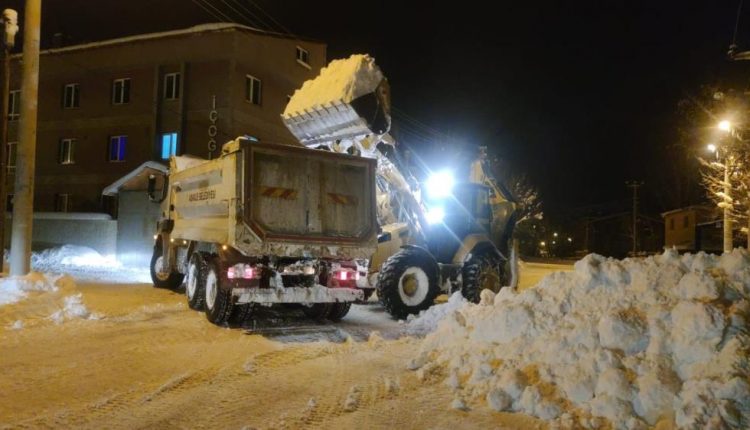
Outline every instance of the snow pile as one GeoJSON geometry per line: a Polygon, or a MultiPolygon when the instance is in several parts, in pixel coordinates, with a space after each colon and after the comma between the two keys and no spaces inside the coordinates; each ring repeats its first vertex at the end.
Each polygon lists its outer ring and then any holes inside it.
{"type": "Polygon", "coordinates": [[[31,292],[42,292],[57,291],[60,283],[64,281],[61,276],[32,272],[25,276],[11,277],[0,279],[0,305],[15,303],[25,298],[31,292]]]}
{"type": "Polygon", "coordinates": [[[64,245],[61,247],[48,249],[41,252],[32,254],[32,266],[38,269],[45,270],[51,268],[58,268],[64,266],[91,266],[115,268],[120,266],[113,256],[105,257],[95,250],[87,247],[74,245],[64,245]]]}
{"type": "Polygon", "coordinates": [[[518,293],[504,288],[495,298],[485,297],[481,305],[468,304],[450,314],[423,341],[418,354],[409,364],[420,379],[441,378],[456,392],[456,405],[463,403],[470,407],[481,402],[498,411],[517,411],[552,421],[556,426],[592,428],[611,423],[613,428],[644,428],[671,416],[679,428],[748,428],[750,424],[750,339],[747,332],[750,313],[750,256],[742,249],[719,257],[703,254],[679,256],[674,250],[642,260],[614,260],[591,254],[575,264],[575,272],[551,274],[535,288],[518,293]]]}
{"type": "Polygon", "coordinates": [[[31,263],[33,270],[51,273],[63,273],[71,275],[80,281],[88,281],[122,283],[149,283],[151,280],[148,267],[125,267],[112,256],[104,256],[95,250],[84,246],[70,245],[64,245],[60,247],[45,250],[41,252],[32,254],[31,263]]]}
{"type": "Polygon", "coordinates": [[[434,331],[437,327],[439,322],[446,317],[464,306],[468,302],[459,291],[453,293],[447,302],[433,306],[422,312],[417,316],[409,315],[407,319],[407,323],[406,332],[411,335],[415,335],[419,336],[427,334],[434,331]]]}
{"type": "Polygon", "coordinates": [[[62,324],[65,320],[82,319],[100,319],[100,316],[91,313],[88,309],[82,302],[82,294],[78,294],[69,296],[64,299],[62,307],[48,317],[48,318],[57,324],[62,324]]]}
{"type": "Polygon", "coordinates": [[[320,75],[314,79],[306,81],[301,88],[295,92],[286,107],[283,116],[287,118],[303,113],[307,110],[311,110],[318,106],[332,105],[339,102],[348,103],[359,97],[374,91],[383,79],[383,74],[370,56],[358,54],[345,59],[331,61],[328,66],[322,69],[320,75]]]}

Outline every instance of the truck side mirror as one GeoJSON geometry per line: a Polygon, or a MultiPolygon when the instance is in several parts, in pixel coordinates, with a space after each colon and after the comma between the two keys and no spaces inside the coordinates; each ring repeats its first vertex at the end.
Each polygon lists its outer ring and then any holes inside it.
{"type": "Polygon", "coordinates": [[[154,200],[154,194],[156,183],[156,179],[155,175],[151,174],[148,178],[147,192],[150,200],[154,200]]]}
{"type": "Polygon", "coordinates": [[[161,196],[155,196],[157,175],[151,173],[148,178],[147,191],[148,196],[149,200],[153,202],[160,203],[165,200],[167,192],[167,177],[165,174],[161,174],[163,178],[163,183],[161,192],[161,196]]]}

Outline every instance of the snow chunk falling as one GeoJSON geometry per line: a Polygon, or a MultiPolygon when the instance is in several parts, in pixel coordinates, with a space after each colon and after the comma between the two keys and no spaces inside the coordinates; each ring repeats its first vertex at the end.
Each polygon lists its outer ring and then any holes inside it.
{"type": "MultiPolygon", "coordinates": [[[[673,416],[679,428],[750,428],[750,341],[747,324],[750,319],[750,255],[742,249],[720,256],[704,254],[680,255],[671,249],[660,255],[643,259],[614,260],[592,254],[577,262],[573,273],[555,273],[545,278],[534,288],[519,293],[501,290],[490,304],[488,296],[482,305],[463,303],[442,314],[409,364],[419,374],[443,375],[445,382],[466,405],[483,404],[496,411],[522,412],[552,422],[557,428],[588,427],[610,424],[615,429],[643,428],[655,425],[661,418],[673,416]]],[[[409,324],[428,317],[426,313],[409,324]]],[[[431,378],[420,378],[429,384],[431,378]]]]}
{"type": "Polygon", "coordinates": [[[307,110],[320,106],[330,105],[339,102],[348,103],[359,97],[374,91],[383,79],[383,74],[376,64],[373,58],[368,55],[357,54],[345,59],[331,61],[328,66],[322,69],[319,76],[315,79],[306,81],[300,89],[295,92],[286,107],[283,116],[288,117],[303,113],[307,110]]]}
{"type": "Polygon", "coordinates": [[[4,305],[18,302],[24,298],[31,292],[44,292],[57,291],[58,287],[57,283],[63,281],[60,276],[45,274],[31,271],[28,275],[4,278],[0,282],[0,305],[4,305]]]}

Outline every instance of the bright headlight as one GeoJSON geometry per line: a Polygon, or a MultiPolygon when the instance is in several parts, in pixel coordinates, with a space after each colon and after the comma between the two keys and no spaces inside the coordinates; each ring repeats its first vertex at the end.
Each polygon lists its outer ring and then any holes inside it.
{"type": "Polygon", "coordinates": [[[429,224],[434,224],[439,223],[443,221],[445,215],[442,207],[434,207],[436,208],[429,209],[425,215],[426,219],[429,224]]]}
{"type": "Polygon", "coordinates": [[[435,198],[447,197],[451,194],[454,183],[454,179],[452,173],[448,171],[442,171],[431,174],[426,183],[426,189],[429,196],[435,198]]]}

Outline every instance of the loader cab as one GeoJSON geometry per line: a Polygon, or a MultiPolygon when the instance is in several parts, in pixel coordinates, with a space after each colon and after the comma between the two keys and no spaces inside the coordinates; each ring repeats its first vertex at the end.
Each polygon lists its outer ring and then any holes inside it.
{"type": "Polygon", "coordinates": [[[427,208],[427,247],[439,263],[450,263],[466,237],[470,235],[489,235],[492,219],[492,210],[490,204],[490,188],[480,184],[466,182],[452,185],[452,192],[443,196],[427,195],[424,201],[427,208]]]}

